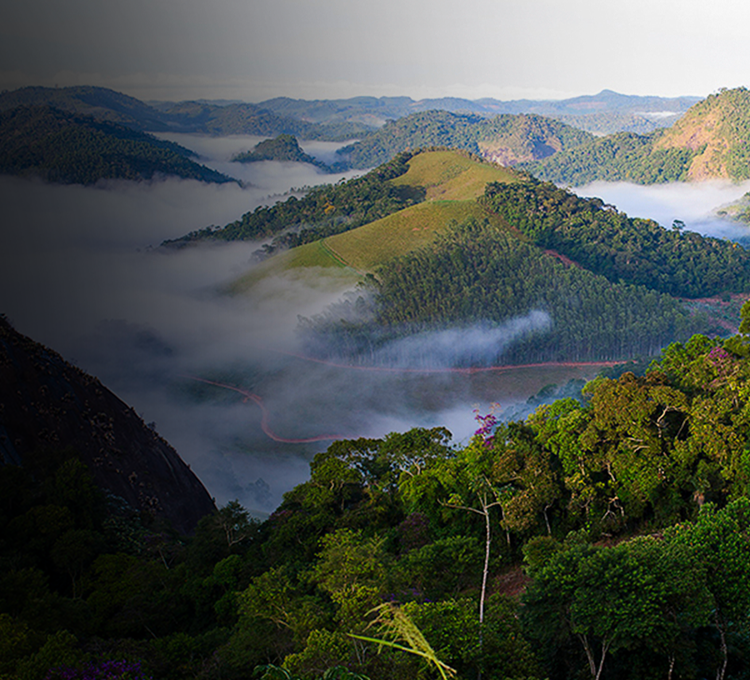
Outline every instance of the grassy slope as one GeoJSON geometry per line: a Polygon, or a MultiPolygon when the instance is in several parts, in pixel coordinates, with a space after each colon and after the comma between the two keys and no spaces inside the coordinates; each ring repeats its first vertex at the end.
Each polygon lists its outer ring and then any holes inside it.
{"type": "Polygon", "coordinates": [[[391,181],[397,185],[420,186],[427,188],[427,201],[356,229],[284,252],[269,259],[231,284],[230,291],[236,293],[249,291],[267,277],[287,273],[305,268],[319,267],[344,287],[349,287],[368,272],[373,272],[383,262],[426,245],[453,220],[460,221],[471,215],[479,216],[484,215],[474,199],[483,193],[485,185],[492,181],[506,182],[515,180],[516,174],[508,169],[481,162],[455,151],[428,151],[415,156],[409,163],[409,172],[391,181]]]}

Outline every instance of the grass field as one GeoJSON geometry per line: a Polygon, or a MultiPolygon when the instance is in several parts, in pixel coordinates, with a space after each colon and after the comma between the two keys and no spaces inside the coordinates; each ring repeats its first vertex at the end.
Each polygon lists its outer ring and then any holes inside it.
{"type": "Polygon", "coordinates": [[[327,246],[345,262],[359,271],[374,272],[377,266],[388,260],[429,244],[438,232],[444,230],[451,220],[462,221],[471,216],[481,217],[483,213],[480,207],[473,201],[434,201],[419,204],[354,230],[337,235],[326,239],[327,246]]]}
{"type": "Polygon", "coordinates": [[[362,274],[344,263],[341,258],[328,247],[324,239],[292,249],[271,257],[229,284],[225,291],[230,294],[240,294],[248,292],[263,281],[275,276],[283,276],[285,273],[307,269],[315,269],[318,278],[327,280],[327,282],[320,281],[325,288],[346,290],[362,279],[362,274]]]}
{"type": "Polygon", "coordinates": [[[420,186],[427,188],[427,200],[472,200],[483,194],[486,184],[493,181],[504,182],[516,182],[516,174],[511,170],[484,162],[479,162],[453,150],[424,152],[414,157],[409,163],[409,170],[403,175],[390,181],[397,185],[420,186]]]}
{"type": "Polygon", "coordinates": [[[507,182],[516,181],[516,174],[511,170],[473,159],[459,152],[448,150],[422,152],[409,161],[409,170],[403,175],[390,181],[398,185],[425,187],[427,194],[426,201],[356,229],[292,249],[272,257],[233,282],[226,291],[233,294],[246,293],[268,277],[288,274],[294,271],[315,268],[318,274],[330,280],[330,284],[348,288],[368,273],[374,273],[379,265],[390,259],[427,245],[454,220],[460,222],[471,216],[482,218],[486,215],[474,200],[482,194],[487,183],[494,181],[507,182]]]}

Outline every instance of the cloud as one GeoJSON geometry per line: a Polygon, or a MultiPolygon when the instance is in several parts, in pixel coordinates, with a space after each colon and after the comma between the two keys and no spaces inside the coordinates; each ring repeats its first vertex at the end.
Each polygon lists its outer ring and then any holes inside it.
{"type": "MultiPolygon", "coordinates": [[[[316,176],[309,168],[284,165],[259,174],[255,186],[215,185],[172,179],[148,183],[108,182],[93,187],[49,185],[25,179],[0,177],[0,203],[3,207],[3,228],[0,232],[0,309],[19,330],[59,352],[67,359],[94,375],[134,408],[175,446],[221,504],[236,497],[255,512],[270,512],[281,500],[282,494],[307,477],[310,458],[329,444],[325,437],[383,436],[391,431],[448,424],[459,441],[474,431],[473,408],[488,409],[491,402],[521,401],[557,377],[540,370],[515,375],[368,371],[318,364],[299,355],[296,317],[318,314],[338,298],[347,283],[325,271],[313,269],[266,278],[247,295],[223,295],[225,285],[258,264],[252,259],[258,243],[226,243],[172,250],[151,248],[164,240],[210,224],[224,224],[260,204],[273,202],[302,177],[316,176]],[[204,384],[194,378],[208,378],[225,386],[204,384]]],[[[512,324],[419,337],[389,349],[394,357],[415,361],[427,350],[441,367],[491,356],[528,328],[543,326],[547,321],[537,313],[512,324]]],[[[227,147],[207,140],[203,152],[212,159],[227,151],[227,147]]]]}
{"type": "Polygon", "coordinates": [[[536,310],[501,324],[482,323],[465,328],[455,328],[417,334],[389,343],[377,352],[374,358],[374,363],[411,368],[448,368],[464,366],[487,366],[496,363],[508,346],[534,332],[546,330],[552,326],[552,320],[548,313],[536,310]]]}
{"type": "Polygon", "coordinates": [[[621,182],[596,182],[573,189],[577,194],[583,196],[596,196],[613,205],[630,216],[653,219],[663,226],[669,228],[675,220],[682,220],[688,229],[709,236],[739,240],[748,237],[748,229],[727,220],[718,219],[715,215],[715,210],[743,196],[750,188],[750,182],[736,184],[725,181],[710,181],[698,183],[675,183],[643,186],[621,182]]]}

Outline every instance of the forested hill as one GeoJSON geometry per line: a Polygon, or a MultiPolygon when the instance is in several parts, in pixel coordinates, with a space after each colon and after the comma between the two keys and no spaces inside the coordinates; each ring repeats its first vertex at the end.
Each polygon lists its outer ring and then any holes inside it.
{"type": "Polygon", "coordinates": [[[581,185],[595,180],[624,181],[646,184],[674,181],[717,179],[745,180],[750,178],[750,94],[745,87],[729,90],[723,90],[692,106],[683,117],[670,128],[646,135],[621,133],[594,140],[537,162],[527,164],[525,168],[534,175],[547,180],[574,185],[581,185]]]}
{"type": "Polygon", "coordinates": [[[422,147],[441,146],[467,150],[504,165],[514,165],[523,161],[537,160],[591,141],[592,135],[559,122],[534,115],[502,115],[488,119],[475,114],[463,114],[440,111],[429,111],[414,114],[386,123],[382,128],[369,134],[359,141],[338,151],[344,162],[354,168],[366,168],[386,162],[398,152],[422,147]]]}
{"type": "Polygon", "coordinates": [[[507,184],[495,183],[488,185],[481,202],[487,209],[500,216],[541,248],[550,249],[571,259],[579,265],[613,281],[640,285],[675,296],[693,298],[750,291],[750,252],[730,241],[703,237],[695,232],[685,232],[680,228],[666,229],[652,220],[632,218],[596,198],[583,198],[549,183],[530,178],[525,182],[507,184]]]}
{"type": "Polygon", "coordinates": [[[231,159],[236,162],[247,163],[269,160],[306,163],[314,165],[323,169],[327,169],[326,165],[307,154],[301,149],[296,138],[292,135],[282,134],[275,138],[262,141],[251,150],[237,154],[231,159]]]}
{"type": "Polygon", "coordinates": [[[187,179],[223,183],[235,180],[191,160],[192,152],[174,143],[160,140],[149,134],[106,121],[98,121],[91,117],[64,112],[48,106],[22,107],[0,112],[0,173],[27,176],[38,176],[50,182],[92,184],[101,179],[150,179],[157,175],[171,175],[187,179]]]}

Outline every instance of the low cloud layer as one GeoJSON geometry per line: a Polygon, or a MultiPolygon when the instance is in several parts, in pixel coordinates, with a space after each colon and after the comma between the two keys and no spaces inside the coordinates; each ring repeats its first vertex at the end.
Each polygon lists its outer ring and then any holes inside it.
{"type": "Polygon", "coordinates": [[[729,221],[716,218],[716,210],[742,197],[750,188],[750,182],[736,184],[726,181],[709,181],[698,183],[675,183],[645,186],[619,182],[596,182],[574,189],[579,196],[596,196],[613,205],[630,216],[653,219],[666,228],[670,228],[675,219],[683,221],[688,229],[704,235],[743,241],[750,233],[750,229],[729,221]]]}
{"type": "MultiPolygon", "coordinates": [[[[337,299],[342,290],[340,282],[314,271],[266,280],[251,296],[222,295],[222,286],[252,268],[257,243],[218,244],[172,251],[155,248],[162,240],[213,224],[221,226],[260,204],[273,202],[291,187],[314,183],[321,176],[315,168],[298,164],[252,164],[253,186],[213,185],[173,179],[153,183],[109,182],[94,187],[56,186],[13,178],[0,178],[0,203],[3,207],[3,228],[0,232],[0,309],[19,330],[46,344],[98,377],[136,410],[178,449],[221,504],[236,497],[256,512],[270,512],[285,492],[308,476],[308,460],[329,442],[312,440],[336,436],[378,436],[416,426],[447,426],[460,442],[474,431],[473,408],[486,412],[493,401],[506,405],[525,399],[549,383],[565,384],[570,377],[584,377],[570,369],[467,374],[449,371],[403,373],[323,365],[300,355],[295,332],[298,314],[312,316],[337,299]],[[267,430],[286,440],[300,440],[293,444],[272,440],[267,430]],[[195,379],[211,378],[213,385],[195,379]]],[[[413,338],[388,347],[382,361],[415,367],[448,369],[457,364],[489,361],[517,337],[550,324],[548,316],[536,311],[510,324],[413,338]]],[[[235,151],[226,140],[206,139],[193,146],[216,165],[235,151]]],[[[633,194],[632,206],[603,189],[585,189],[633,213],[639,191],[619,188],[621,198],[633,194]]],[[[672,198],[643,216],[691,221],[686,212],[674,212],[672,198]]]]}

